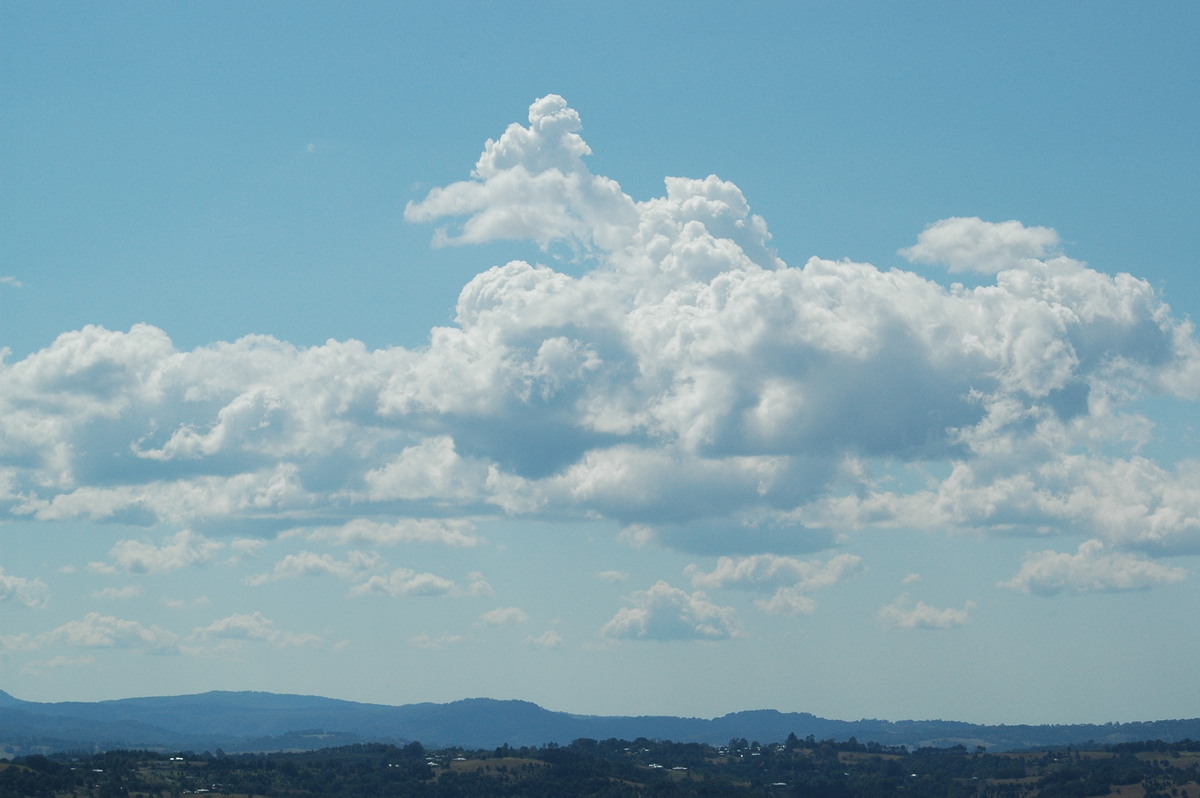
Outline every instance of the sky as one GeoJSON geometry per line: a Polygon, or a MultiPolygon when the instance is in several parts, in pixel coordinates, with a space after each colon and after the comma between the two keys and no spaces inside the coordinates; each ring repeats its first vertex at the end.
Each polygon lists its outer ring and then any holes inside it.
{"type": "Polygon", "coordinates": [[[840,3],[70,3],[0,0],[0,688],[28,701],[90,700],[222,690],[263,690],[395,704],[489,696],[583,714],[701,716],[765,707],[837,718],[939,718],[985,723],[1109,722],[1200,716],[1200,335],[1199,226],[1200,6],[1188,2],[840,3]]]}

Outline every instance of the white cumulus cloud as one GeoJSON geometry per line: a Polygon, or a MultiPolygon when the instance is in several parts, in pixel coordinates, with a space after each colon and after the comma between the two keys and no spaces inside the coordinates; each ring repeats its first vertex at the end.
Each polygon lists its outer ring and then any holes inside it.
{"type": "Polygon", "coordinates": [[[693,586],[709,590],[723,588],[736,588],[774,592],[771,597],[755,602],[762,610],[779,614],[811,614],[816,608],[816,602],[807,594],[811,591],[831,586],[847,576],[860,572],[862,568],[861,558],[855,555],[839,554],[824,562],[814,560],[804,561],[792,557],[763,554],[739,558],[721,557],[713,571],[705,572],[695,565],[689,565],[685,572],[691,577],[693,586]]]}
{"type": "Polygon", "coordinates": [[[3,567],[0,567],[0,603],[14,601],[29,607],[44,607],[49,595],[49,586],[39,578],[21,577],[6,573],[3,567]]]}
{"type": "MultiPolygon", "coordinates": [[[[666,177],[662,196],[634,202],[614,180],[590,172],[580,116],[562,97],[549,94],[487,145],[468,178],[431,191],[405,209],[408,220],[438,225],[437,240],[452,244],[527,239],[545,248],[549,265],[512,261],[483,270],[461,289],[454,323],[433,329],[425,347],[370,349],[355,340],[300,347],[260,334],[181,351],[164,331],[142,323],[122,332],[91,326],[68,332],[13,364],[0,360],[0,518],[166,525],[183,530],[161,544],[122,540],[98,568],[157,574],[212,561],[222,542],[251,528],[304,530],[315,539],[354,547],[411,544],[478,545],[473,524],[492,517],[603,518],[623,527],[626,540],[719,556],[787,555],[826,549],[846,529],[908,525],[993,532],[1088,533],[1112,547],[1164,555],[1194,549],[1200,538],[1200,461],[1157,462],[1140,452],[1153,429],[1138,400],[1151,394],[1200,399],[1200,349],[1190,322],[1175,317],[1151,284],[1108,263],[1110,274],[1068,257],[1051,228],[958,217],[933,222],[904,253],[912,260],[980,274],[978,286],[946,286],[915,272],[817,257],[790,266],[775,255],[766,223],[736,185],[716,177],[666,177]],[[942,477],[929,485],[904,478],[932,463],[942,477]],[[553,268],[561,256],[572,260],[571,275],[553,268]]],[[[398,595],[456,590],[448,579],[401,569],[385,575],[382,565],[357,580],[354,591],[398,595]]],[[[813,577],[794,571],[762,607],[777,612],[809,612],[813,577]]],[[[304,552],[256,581],[320,572],[348,576],[355,567],[304,552]]],[[[658,615],[642,606],[643,621],[626,618],[611,634],[628,635],[658,615]]],[[[709,631],[727,637],[732,627],[714,621],[709,631]]]]}
{"type": "Polygon", "coordinates": [[[276,628],[274,621],[257,611],[248,614],[238,613],[216,620],[203,627],[196,627],[188,638],[190,642],[202,644],[212,641],[261,641],[278,648],[308,645],[319,645],[324,642],[323,638],[315,634],[289,632],[276,628]]]}
{"type": "Polygon", "coordinates": [[[1180,582],[1187,577],[1187,571],[1181,567],[1167,566],[1133,554],[1120,552],[1108,552],[1102,541],[1093,539],[1082,543],[1074,554],[1049,550],[1033,553],[1026,557],[1018,572],[1012,579],[1002,582],[1001,586],[1041,595],[1052,595],[1065,590],[1074,592],[1134,590],[1180,582]]]}
{"type": "Polygon", "coordinates": [[[381,559],[376,555],[355,550],[350,552],[346,560],[340,560],[329,554],[319,554],[305,550],[294,554],[287,555],[277,563],[271,572],[251,576],[246,580],[249,585],[256,586],[279,580],[306,576],[329,575],[344,579],[356,579],[381,565],[381,559]]]}
{"type": "Polygon", "coordinates": [[[457,591],[458,587],[452,580],[427,572],[418,572],[405,568],[397,568],[384,575],[373,575],[351,588],[350,595],[383,595],[395,597],[430,596],[448,595],[457,591]]]}
{"type": "Polygon", "coordinates": [[[113,546],[109,555],[115,566],[105,563],[91,563],[92,570],[107,571],[119,569],[129,573],[166,573],[192,565],[204,564],[212,561],[224,546],[222,542],[208,539],[189,530],[182,530],[169,538],[159,547],[148,541],[126,540],[120,541],[113,546]]]}
{"type": "Polygon", "coordinates": [[[660,581],[644,591],[637,591],[627,598],[632,606],[621,608],[601,630],[603,636],[615,639],[658,640],[715,640],[741,636],[741,631],[733,609],[716,605],[701,591],[690,593],[660,581]]]}
{"type": "Polygon", "coordinates": [[[887,627],[906,629],[942,629],[960,626],[968,622],[970,611],[975,607],[974,602],[967,601],[962,609],[933,607],[922,601],[914,602],[908,594],[901,594],[894,602],[881,608],[877,617],[887,627]]]}
{"type": "Polygon", "coordinates": [[[77,648],[122,648],[137,649],[160,654],[178,653],[178,635],[155,625],[146,626],[139,622],[90,612],[83,619],[68,622],[38,637],[40,643],[60,643],[77,648]]]}
{"type": "Polygon", "coordinates": [[[556,630],[548,630],[537,636],[531,636],[526,639],[527,643],[536,648],[546,650],[558,649],[563,647],[564,643],[562,636],[556,630]]]}
{"type": "Polygon", "coordinates": [[[975,217],[956,217],[942,220],[930,225],[919,235],[917,244],[899,251],[910,261],[944,265],[952,272],[971,271],[992,274],[1008,268],[1018,267],[1023,261],[1041,259],[1058,246],[1060,238],[1055,230],[1043,227],[1028,227],[1018,221],[1012,220],[1000,223],[987,222],[975,217]]]}

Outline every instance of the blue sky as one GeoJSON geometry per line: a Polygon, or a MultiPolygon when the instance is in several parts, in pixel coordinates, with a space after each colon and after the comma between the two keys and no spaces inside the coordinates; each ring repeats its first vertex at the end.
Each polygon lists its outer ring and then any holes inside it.
{"type": "Polygon", "coordinates": [[[713,715],[760,706],[844,718],[944,718],[983,722],[1095,722],[1198,716],[1200,509],[1197,219],[1200,13],[1193,4],[1048,3],[480,4],[73,4],[0,2],[0,347],[0,688],[30,700],[86,700],[231,688],[310,693],[392,704],[491,695],[579,713],[713,715]]]}

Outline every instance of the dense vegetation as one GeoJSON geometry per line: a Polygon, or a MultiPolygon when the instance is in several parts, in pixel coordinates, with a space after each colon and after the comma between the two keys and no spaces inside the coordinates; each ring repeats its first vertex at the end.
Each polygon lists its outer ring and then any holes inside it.
{"type": "Polygon", "coordinates": [[[97,754],[67,753],[0,760],[0,798],[114,798],[118,797],[173,798],[185,795],[291,798],[401,796],[528,798],[575,796],[818,796],[824,798],[925,797],[1068,798],[1117,795],[1145,798],[1200,798],[1200,742],[1132,743],[1091,748],[991,754],[962,747],[908,749],[871,743],[801,740],[790,734],[786,742],[766,745],[737,738],[721,748],[697,743],[579,739],[567,746],[503,747],[491,751],[425,750],[419,742],[403,746],[363,744],[298,753],[246,754],[113,751],[97,754]]]}

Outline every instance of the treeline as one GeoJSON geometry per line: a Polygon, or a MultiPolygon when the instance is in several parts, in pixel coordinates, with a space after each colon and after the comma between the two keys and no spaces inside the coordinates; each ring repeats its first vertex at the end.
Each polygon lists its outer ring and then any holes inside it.
{"type": "Polygon", "coordinates": [[[736,738],[724,746],[656,740],[578,739],[570,744],[468,751],[460,748],[427,750],[418,742],[404,746],[361,744],[297,753],[241,754],[179,752],[113,751],[96,754],[73,752],[0,760],[0,798],[178,798],[182,796],[272,798],[395,796],[530,798],[573,796],[632,798],[659,796],[821,796],[825,798],[880,798],[901,795],[917,798],[1080,798],[1109,795],[1116,786],[1140,785],[1148,798],[1200,798],[1200,742],[1142,742],[1103,746],[991,754],[980,748],[907,748],[849,741],[802,739],[790,734],[785,742],[767,744],[736,738]]]}

